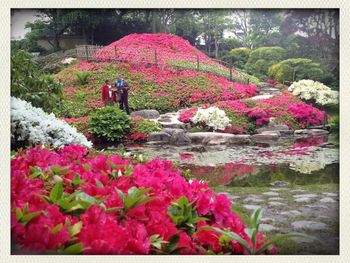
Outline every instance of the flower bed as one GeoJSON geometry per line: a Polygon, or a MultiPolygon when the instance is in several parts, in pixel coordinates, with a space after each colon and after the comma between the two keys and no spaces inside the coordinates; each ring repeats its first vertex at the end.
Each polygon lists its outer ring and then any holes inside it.
{"type": "MultiPolygon", "coordinates": [[[[231,126],[229,126],[225,132],[231,131],[233,133],[246,133],[254,130],[254,128],[261,127],[268,124],[270,118],[274,117],[278,123],[288,125],[291,129],[304,128],[310,125],[321,125],[323,121],[324,112],[300,100],[285,89],[282,94],[268,99],[254,100],[248,100],[221,101],[212,105],[224,110],[230,121],[231,126]]],[[[179,120],[185,122],[193,122],[193,118],[198,109],[197,107],[183,111],[179,116],[179,120]]]]}
{"type": "Polygon", "coordinates": [[[29,146],[37,144],[45,144],[52,145],[55,147],[60,147],[69,144],[80,144],[88,147],[92,147],[92,143],[87,140],[85,136],[77,131],[78,130],[65,122],[56,118],[53,113],[49,114],[45,113],[41,108],[34,107],[29,103],[23,100],[11,96],[11,143],[16,148],[20,146],[29,146]]]}
{"type": "MultiPolygon", "coordinates": [[[[244,254],[248,253],[238,242],[231,240],[226,236],[212,230],[201,230],[200,227],[209,225],[222,229],[228,229],[237,234],[251,245],[251,241],[245,232],[245,226],[239,217],[231,211],[231,201],[223,194],[216,194],[204,183],[196,181],[188,182],[181,175],[181,171],[173,167],[171,162],[156,159],[142,164],[113,155],[96,154],[79,145],[71,145],[55,150],[39,146],[19,152],[11,161],[11,226],[12,238],[16,243],[17,253],[107,254],[198,254],[217,253],[244,254]]],[[[267,240],[260,232],[257,237],[257,249],[267,240]]],[[[262,253],[277,252],[274,247],[270,248],[262,253]]]]}

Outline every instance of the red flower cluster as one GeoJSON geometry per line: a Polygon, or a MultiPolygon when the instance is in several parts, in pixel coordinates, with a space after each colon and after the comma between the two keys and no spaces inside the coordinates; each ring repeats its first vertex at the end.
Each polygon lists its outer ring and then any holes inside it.
{"type": "MultiPolygon", "coordinates": [[[[246,253],[243,247],[233,240],[224,246],[220,241],[220,235],[211,230],[198,230],[201,226],[210,225],[231,230],[250,242],[248,237],[244,231],[245,227],[240,218],[231,211],[231,201],[223,194],[215,194],[206,184],[197,181],[187,182],[181,175],[181,171],[172,167],[172,162],[156,159],[143,164],[133,163],[116,155],[97,154],[77,145],[70,145],[58,150],[46,149],[39,146],[19,152],[17,156],[11,160],[11,224],[13,240],[24,250],[39,253],[46,253],[50,251],[69,251],[80,246],[84,254],[138,254],[171,253],[170,247],[178,247],[181,254],[203,254],[209,251],[239,254],[246,253]],[[175,220],[169,209],[175,201],[186,198],[194,211],[199,216],[207,217],[207,221],[186,225],[175,220]],[[174,241],[177,234],[178,242],[174,241]]],[[[259,234],[260,242],[265,238],[259,234]]]]}

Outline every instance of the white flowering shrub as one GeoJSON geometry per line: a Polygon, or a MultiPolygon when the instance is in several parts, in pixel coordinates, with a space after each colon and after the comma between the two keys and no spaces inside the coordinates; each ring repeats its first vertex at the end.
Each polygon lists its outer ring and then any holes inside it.
{"type": "Polygon", "coordinates": [[[311,80],[301,80],[297,82],[295,82],[287,89],[290,91],[296,96],[304,100],[313,100],[317,103],[315,104],[323,105],[338,104],[338,101],[339,93],[336,91],[331,90],[330,88],[323,84],[319,82],[311,80]]]}
{"type": "Polygon", "coordinates": [[[29,103],[23,100],[11,96],[11,142],[17,143],[21,143],[25,145],[31,145],[40,144],[51,145],[54,147],[58,147],[69,144],[80,144],[88,147],[92,147],[92,143],[86,139],[84,135],[80,133],[73,127],[61,120],[57,119],[53,113],[49,114],[45,113],[41,108],[34,107],[29,103]]]}
{"type": "Polygon", "coordinates": [[[195,124],[199,124],[204,125],[214,130],[221,129],[225,129],[228,125],[229,127],[230,121],[228,117],[227,117],[225,112],[216,107],[210,107],[206,109],[198,109],[198,110],[191,121],[195,124]]]}

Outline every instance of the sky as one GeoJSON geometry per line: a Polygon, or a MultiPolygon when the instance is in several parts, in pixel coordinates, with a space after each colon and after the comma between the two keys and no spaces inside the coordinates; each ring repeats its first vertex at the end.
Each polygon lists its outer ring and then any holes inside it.
{"type": "Polygon", "coordinates": [[[30,31],[30,29],[25,29],[25,24],[28,22],[33,22],[39,18],[35,17],[36,13],[34,10],[32,10],[28,9],[28,10],[23,9],[21,10],[16,11],[12,16],[11,14],[11,39],[14,40],[18,40],[23,39],[26,33],[30,31]]]}

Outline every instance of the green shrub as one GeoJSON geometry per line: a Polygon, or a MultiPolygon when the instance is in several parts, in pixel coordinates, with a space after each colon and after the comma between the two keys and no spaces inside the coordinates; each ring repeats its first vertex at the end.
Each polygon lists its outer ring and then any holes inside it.
{"type": "Polygon", "coordinates": [[[148,134],[152,132],[156,132],[161,130],[161,125],[157,122],[149,120],[144,119],[140,119],[142,120],[132,121],[132,131],[137,133],[148,134]]]}
{"type": "Polygon", "coordinates": [[[82,85],[84,85],[88,83],[88,78],[91,74],[90,72],[86,71],[82,72],[76,72],[75,74],[79,83],[82,85]]]}
{"type": "Polygon", "coordinates": [[[247,62],[249,58],[250,52],[251,54],[251,49],[247,48],[234,48],[236,49],[232,49],[230,52],[231,57],[233,66],[235,66],[239,68],[244,68],[244,67],[247,62]]]}
{"type": "Polygon", "coordinates": [[[269,67],[270,67],[274,64],[276,64],[285,59],[286,53],[285,49],[284,49],[280,47],[262,47],[255,50],[251,51],[249,58],[244,68],[248,71],[247,72],[259,78],[266,78],[268,71],[269,67]]]}
{"type": "Polygon", "coordinates": [[[97,111],[91,115],[89,123],[90,128],[90,132],[91,132],[96,136],[104,139],[108,141],[120,141],[124,136],[130,129],[130,117],[126,113],[114,106],[110,106],[97,111]]]}
{"type": "Polygon", "coordinates": [[[324,74],[323,70],[320,68],[320,64],[315,62],[310,59],[300,58],[293,58],[285,60],[273,65],[269,68],[268,73],[269,77],[276,80],[280,82],[287,81],[297,81],[303,79],[321,80],[324,74]]]}
{"type": "Polygon", "coordinates": [[[54,80],[52,76],[42,74],[41,70],[39,68],[32,60],[32,55],[24,51],[20,51],[12,50],[11,55],[11,96],[13,96],[32,103],[33,107],[41,107],[44,111],[49,113],[59,106],[63,93],[63,89],[62,85],[54,80]]]}

